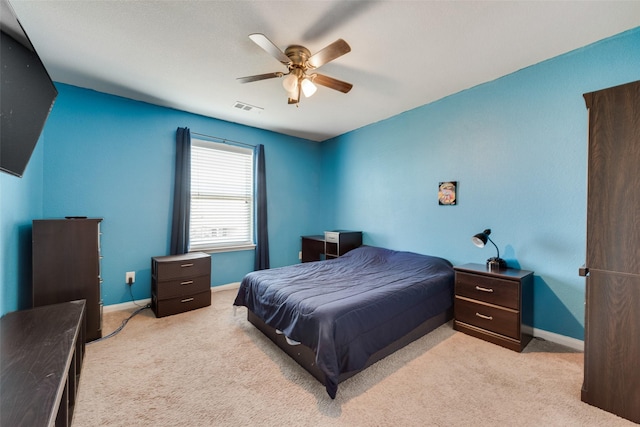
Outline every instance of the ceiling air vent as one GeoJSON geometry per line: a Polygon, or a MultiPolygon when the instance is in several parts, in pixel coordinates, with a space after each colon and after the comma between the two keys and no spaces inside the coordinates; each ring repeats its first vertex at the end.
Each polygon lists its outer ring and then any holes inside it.
{"type": "Polygon", "coordinates": [[[250,111],[254,112],[259,113],[264,110],[262,107],[259,107],[248,104],[243,102],[237,101],[236,101],[234,105],[234,108],[245,111],[249,112],[250,111]]]}

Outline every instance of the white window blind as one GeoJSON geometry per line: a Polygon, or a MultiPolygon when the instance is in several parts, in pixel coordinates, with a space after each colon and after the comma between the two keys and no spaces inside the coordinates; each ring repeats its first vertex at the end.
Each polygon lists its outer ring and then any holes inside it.
{"type": "Polygon", "coordinates": [[[253,235],[253,214],[254,210],[253,193],[253,150],[231,145],[198,140],[193,139],[192,143],[191,156],[191,195],[190,234],[189,251],[201,250],[217,251],[246,249],[254,246],[253,235]]]}

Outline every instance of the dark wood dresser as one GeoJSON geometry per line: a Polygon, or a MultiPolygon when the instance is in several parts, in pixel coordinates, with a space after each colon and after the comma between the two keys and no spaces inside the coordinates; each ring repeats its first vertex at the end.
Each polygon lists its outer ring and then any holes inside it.
{"type": "Polygon", "coordinates": [[[32,236],[32,270],[33,278],[32,285],[33,307],[41,306],[82,299],[86,300],[86,340],[90,341],[100,338],[102,334],[101,267],[100,225],[103,219],[97,218],[74,218],[72,219],[50,219],[33,221],[32,236]]]}
{"type": "Polygon", "coordinates": [[[85,300],[79,300],[8,313],[0,319],[0,387],[1,391],[0,426],[66,426],[71,425],[85,349],[85,300]]]}
{"type": "Polygon", "coordinates": [[[158,318],[200,308],[211,305],[211,255],[199,252],[180,255],[152,257],[151,261],[152,283],[152,310],[158,318]]]}
{"type": "Polygon", "coordinates": [[[523,350],[532,338],[532,326],[525,326],[525,318],[530,324],[532,319],[533,289],[533,272],[509,268],[496,271],[489,271],[485,265],[477,264],[466,264],[461,266],[454,267],[455,273],[454,329],[519,352],[523,350]]]}

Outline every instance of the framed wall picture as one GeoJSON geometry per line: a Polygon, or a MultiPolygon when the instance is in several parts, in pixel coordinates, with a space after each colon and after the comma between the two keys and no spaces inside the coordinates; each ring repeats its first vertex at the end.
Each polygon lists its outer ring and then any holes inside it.
{"type": "Polygon", "coordinates": [[[445,181],[439,183],[438,192],[438,205],[449,206],[456,205],[458,201],[457,197],[457,193],[458,181],[445,181]]]}

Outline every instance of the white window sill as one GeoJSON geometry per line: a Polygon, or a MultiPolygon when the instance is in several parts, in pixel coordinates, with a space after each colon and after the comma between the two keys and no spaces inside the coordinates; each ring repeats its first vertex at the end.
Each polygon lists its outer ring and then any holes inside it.
{"type": "Polygon", "coordinates": [[[190,248],[189,252],[197,252],[214,253],[218,253],[239,251],[254,250],[256,246],[255,244],[248,244],[246,245],[227,246],[221,247],[206,247],[190,248]]]}

